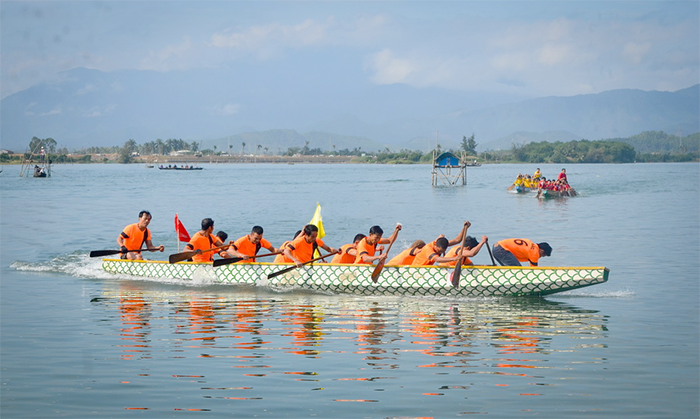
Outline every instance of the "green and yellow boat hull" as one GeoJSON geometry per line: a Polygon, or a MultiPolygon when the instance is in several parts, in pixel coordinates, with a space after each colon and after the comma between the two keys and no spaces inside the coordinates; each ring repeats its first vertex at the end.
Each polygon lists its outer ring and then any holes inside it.
{"type": "Polygon", "coordinates": [[[225,265],[214,268],[212,264],[187,262],[173,264],[163,261],[130,261],[118,259],[104,259],[102,265],[106,272],[140,277],[188,280],[199,282],[270,287],[274,289],[302,289],[322,292],[367,295],[396,295],[462,297],[546,295],[603,283],[608,280],[609,269],[602,267],[526,267],[466,266],[462,269],[459,287],[453,287],[451,283],[453,268],[436,266],[385,266],[377,282],[370,280],[374,266],[362,265],[324,264],[308,265],[269,279],[268,275],[292,266],[288,264],[256,263],[241,263],[225,265]]]}

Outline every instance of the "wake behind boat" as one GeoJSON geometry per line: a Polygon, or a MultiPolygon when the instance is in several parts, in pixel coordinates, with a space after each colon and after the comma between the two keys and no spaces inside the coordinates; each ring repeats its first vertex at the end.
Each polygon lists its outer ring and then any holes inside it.
{"type": "Polygon", "coordinates": [[[269,286],[275,289],[303,289],[324,292],[366,295],[444,296],[453,297],[514,296],[546,295],[603,283],[608,280],[609,269],[602,267],[526,267],[466,266],[462,268],[460,287],[453,287],[451,283],[452,267],[432,266],[385,266],[377,282],[372,282],[371,275],[375,267],[371,265],[317,264],[295,269],[281,275],[268,278],[269,275],[295,265],[267,263],[238,263],[215,267],[210,263],[181,262],[173,264],[163,261],[134,261],[118,259],[103,259],[102,268],[109,273],[155,278],[203,281],[231,285],[269,286]]]}

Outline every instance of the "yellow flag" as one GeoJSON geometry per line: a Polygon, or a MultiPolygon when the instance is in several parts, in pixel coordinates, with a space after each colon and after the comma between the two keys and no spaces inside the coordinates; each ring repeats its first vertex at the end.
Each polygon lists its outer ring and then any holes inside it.
{"type": "Polygon", "coordinates": [[[325,235],[325,231],[323,226],[321,212],[321,208],[319,203],[317,203],[317,207],[314,214],[312,220],[308,223],[314,225],[318,228],[318,233],[317,237],[322,239],[325,235]]]}

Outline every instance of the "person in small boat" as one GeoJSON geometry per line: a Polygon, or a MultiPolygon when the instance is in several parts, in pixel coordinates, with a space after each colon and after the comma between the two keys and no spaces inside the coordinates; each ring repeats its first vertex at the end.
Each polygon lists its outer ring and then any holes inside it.
{"type": "Polygon", "coordinates": [[[413,262],[417,254],[426,244],[423,240],[417,240],[412,243],[410,247],[402,251],[397,255],[387,262],[387,265],[411,265],[413,262]]]}
{"type": "Polygon", "coordinates": [[[234,250],[244,255],[251,257],[251,261],[255,262],[254,256],[257,255],[260,249],[264,248],[273,253],[278,251],[270,242],[263,237],[264,230],[263,227],[257,225],[252,227],[252,229],[250,233],[241,237],[235,241],[232,247],[234,250]]]}
{"type": "Polygon", "coordinates": [[[522,174],[518,174],[517,178],[516,179],[513,184],[517,187],[520,186],[522,186],[524,181],[524,178],[522,174]]]}
{"type": "Polygon", "coordinates": [[[389,238],[382,238],[383,234],[383,231],[380,226],[376,225],[370,228],[368,236],[364,238],[358,243],[356,253],[354,264],[371,264],[376,261],[385,260],[388,256],[386,253],[382,253],[383,249],[383,246],[376,246],[393,242],[401,229],[401,225],[397,225],[397,227],[389,238]],[[375,256],[376,251],[380,251],[380,254],[375,256]]]}
{"type": "Polygon", "coordinates": [[[352,243],[347,244],[340,246],[339,250],[340,252],[334,256],[330,263],[353,264],[356,258],[356,252],[357,246],[361,240],[367,236],[359,232],[354,238],[352,243]]]}
{"type": "Polygon", "coordinates": [[[551,256],[552,248],[547,242],[535,243],[528,239],[516,238],[512,238],[499,241],[493,245],[493,257],[503,266],[522,266],[520,262],[529,262],[530,266],[538,266],[538,262],[541,257],[547,256],[551,256]]]}
{"type": "Polygon", "coordinates": [[[566,173],[566,169],[564,168],[562,168],[562,170],[559,174],[557,178],[557,180],[563,180],[568,182],[566,173]]]}
{"type": "Polygon", "coordinates": [[[317,237],[318,233],[318,227],[312,224],[308,224],[303,229],[301,235],[297,236],[293,241],[284,248],[284,256],[298,266],[313,259],[313,255],[317,248],[319,247],[331,253],[337,252],[335,248],[330,247],[317,237]]]}
{"type": "MultiPolygon", "coordinates": [[[[467,236],[465,242],[464,251],[462,251],[462,246],[456,246],[446,252],[445,257],[451,258],[462,254],[465,258],[462,264],[464,266],[473,265],[473,262],[469,258],[477,255],[483,246],[487,243],[488,238],[485,234],[481,239],[481,241],[477,241],[474,237],[467,236]]],[[[441,263],[439,264],[443,266],[456,266],[457,260],[441,263]]]]}
{"type": "MultiPolygon", "coordinates": [[[[200,249],[201,253],[197,254],[192,257],[192,261],[197,262],[212,262],[213,260],[214,251],[207,251],[210,249],[225,245],[218,237],[213,234],[214,226],[214,221],[210,218],[204,218],[201,223],[201,230],[194,234],[192,236],[190,240],[185,246],[185,251],[196,251],[200,249]]],[[[234,250],[235,257],[241,257],[247,260],[247,256],[238,254],[234,250]]],[[[230,254],[228,250],[226,254],[230,254]]]]}
{"type": "Polygon", "coordinates": [[[533,179],[536,181],[538,181],[541,176],[541,173],[540,168],[537,168],[533,175],[533,179]]]}
{"type": "MultiPolygon", "coordinates": [[[[449,262],[456,261],[462,256],[460,255],[449,257],[444,256],[448,248],[462,242],[462,241],[466,234],[468,229],[471,225],[470,221],[465,221],[463,228],[459,234],[453,240],[448,240],[442,235],[432,242],[425,245],[416,256],[412,264],[416,266],[429,266],[431,265],[449,262]]],[[[464,249],[463,254],[468,253],[464,249]]]]}
{"type": "Polygon", "coordinates": [[[151,221],[152,217],[149,211],[144,210],[139,213],[139,218],[137,223],[131,224],[126,226],[117,238],[117,242],[122,252],[120,255],[121,259],[138,260],[144,260],[140,250],[145,243],[147,249],[154,249],[163,252],[165,247],[161,245],[155,248],[152,242],[150,230],[147,228],[151,221]],[[137,250],[129,253],[128,250],[137,250]]]}

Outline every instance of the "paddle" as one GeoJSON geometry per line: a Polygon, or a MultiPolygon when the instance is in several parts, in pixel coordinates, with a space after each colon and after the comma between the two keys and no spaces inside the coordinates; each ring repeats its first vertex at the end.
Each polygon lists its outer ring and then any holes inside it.
{"type": "Polygon", "coordinates": [[[332,252],[324,256],[312,259],[306,262],[305,262],[298,266],[294,266],[286,268],[282,270],[270,274],[269,273],[267,278],[270,279],[283,274],[287,272],[291,271],[297,268],[314,262],[328,257],[336,254],[339,253],[339,250],[334,251],[336,252],[332,252]]]}
{"type": "Polygon", "coordinates": [[[460,257],[457,261],[455,268],[452,274],[451,282],[454,288],[458,288],[460,279],[462,265],[464,261],[464,257],[463,252],[466,245],[467,238],[466,231],[465,236],[463,240],[460,253],[462,253],[460,257]]]}
{"type": "MultiPolygon", "coordinates": [[[[230,258],[220,259],[214,260],[213,265],[215,267],[221,266],[229,264],[236,263],[244,259],[240,257],[233,257],[235,258],[230,258]]],[[[269,253],[268,254],[258,255],[250,257],[250,259],[252,259],[269,256],[281,254],[282,250],[277,252],[269,253]]]]}
{"type": "Polygon", "coordinates": [[[491,259],[492,261],[493,266],[496,266],[496,261],[494,259],[491,248],[490,247],[488,244],[488,241],[485,243],[491,259]]]}
{"type": "Polygon", "coordinates": [[[506,189],[509,191],[510,191],[516,186],[513,184],[511,185],[506,189]]]}
{"type": "MultiPolygon", "coordinates": [[[[382,258],[377,264],[371,276],[372,281],[375,283],[377,282],[385,263],[386,258],[382,258]]],[[[393,240],[389,244],[387,248],[386,252],[387,258],[392,245],[397,237],[398,232],[401,228],[401,224],[397,224],[395,231],[395,235],[393,240]]]]}
{"type": "MultiPolygon", "coordinates": [[[[89,255],[91,257],[97,257],[104,256],[113,255],[121,253],[125,253],[121,250],[94,250],[96,251],[91,251],[89,255]]],[[[160,251],[160,248],[148,248],[146,249],[127,250],[126,253],[130,252],[149,251],[160,251]]]]}
{"type": "Polygon", "coordinates": [[[223,244],[225,245],[218,246],[210,249],[204,250],[199,249],[194,251],[189,251],[173,254],[169,256],[169,263],[173,264],[182,261],[189,259],[198,254],[204,253],[221,249],[226,248],[230,246],[230,244],[223,244]]]}

